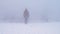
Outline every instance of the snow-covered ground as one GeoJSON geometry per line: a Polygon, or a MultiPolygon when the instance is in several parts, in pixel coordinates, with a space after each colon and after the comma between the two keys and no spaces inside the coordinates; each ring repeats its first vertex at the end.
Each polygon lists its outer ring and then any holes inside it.
{"type": "Polygon", "coordinates": [[[37,22],[35,23],[30,23],[26,24],[22,23],[0,23],[0,34],[60,34],[60,23],[59,22],[57,23],[58,22],[54,23],[56,22],[52,23],[42,23],[38,22],[40,23],[37,22]]]}

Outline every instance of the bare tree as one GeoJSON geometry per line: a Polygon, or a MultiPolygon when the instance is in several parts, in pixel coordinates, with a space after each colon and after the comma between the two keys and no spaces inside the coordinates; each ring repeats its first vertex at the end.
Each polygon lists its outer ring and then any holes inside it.
{"type": "Polygon", "coordinates": [[[29,16],[29,11],[28,13],[27,7],[24,12],[24,16],[23,14],[25,20],[25,24],[27,24],[29,16]]]}

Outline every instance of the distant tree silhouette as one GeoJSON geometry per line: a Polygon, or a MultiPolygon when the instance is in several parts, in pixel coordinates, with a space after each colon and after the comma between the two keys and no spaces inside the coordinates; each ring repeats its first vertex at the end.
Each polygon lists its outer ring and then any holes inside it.
{"type": "Polygon", "coordinates": [[[27,7],[24,12],[24,16],[23,14],[25,20],[25,24],[27,24],[29,16],[29,11],[28,13],[27,7]]]}

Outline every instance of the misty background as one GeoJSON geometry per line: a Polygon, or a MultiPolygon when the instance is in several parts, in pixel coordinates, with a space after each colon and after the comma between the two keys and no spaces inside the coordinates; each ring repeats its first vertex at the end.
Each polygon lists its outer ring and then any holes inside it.
{"type": "Polygon", "coordinates": [[[53,22],[60,21],[60,1],[59,3],[60,0],[0,0],[0,22],[2,20],[7,21],[5,20],[10,21],[8,20],[14,21],[12,20],[16,21],[23,22],[24,18],[23,15],[25,8],[27,8],[29,12],[30,15],[29,20],[30,21],[42,21],[53,22]]]}

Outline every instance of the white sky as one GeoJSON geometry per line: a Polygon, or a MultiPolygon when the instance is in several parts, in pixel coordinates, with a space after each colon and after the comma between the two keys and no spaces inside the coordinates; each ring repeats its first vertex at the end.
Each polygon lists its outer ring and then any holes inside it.
{"type": "Polygon", "coordinates": [[[44,12],[44,16],[46,14],[50,20],[51,19],[55,20],[53,19],[60,20],[59,12],[60,10],[60,4],[59,6],[60,2],[59,3],[60,0],[0,0],[0,14],[1,18],[3,16],[9,16],[7,15],[11,16],[9,15],[22,18],[23,16],[24,9],[27,8],[28,9],[30,13],[30,17],[33,18],[40,19],[42,13],[43,14],[44,12]]]}

